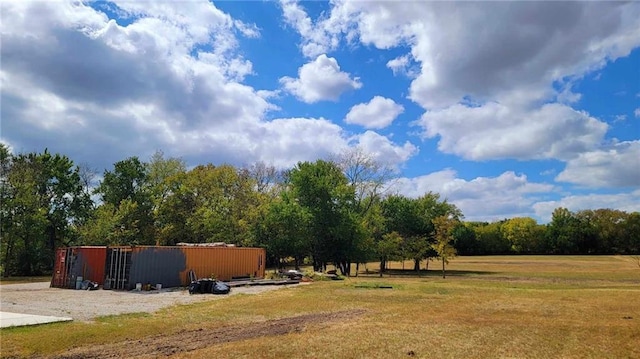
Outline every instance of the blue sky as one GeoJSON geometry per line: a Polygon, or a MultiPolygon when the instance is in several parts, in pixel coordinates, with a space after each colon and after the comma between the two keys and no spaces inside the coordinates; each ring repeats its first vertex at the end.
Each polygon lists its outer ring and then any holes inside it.
{"type": "Polygon", "coordinates": [[[0,140],[18,153],[50,149],[103,172],[118,161],[134,155],[147,160],[156,150],[185,159],[190,166],[207,163],[245,165],[260,161],[283,168],[357,148],[396,171],[390,190],[414,197],[433,190],[462,208],[467,220],[490,221],[526,215],[545,223],[554,208],[640,210],[640,4],[603,2],[316,2],[226,1],[217,3],[191,0],[176,2],[127,1],[99,2],[55,1],[2,1],[1,126],[0,140]]]}

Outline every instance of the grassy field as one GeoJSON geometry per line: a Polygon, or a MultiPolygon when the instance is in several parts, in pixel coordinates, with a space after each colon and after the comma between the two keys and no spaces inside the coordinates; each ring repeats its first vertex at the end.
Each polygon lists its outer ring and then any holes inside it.
{"type": "Polygon", "coordinates": [[[106,317],[92,323],[65,323],[25,328],[13,328],[0,331],[2,357],[23,357],[28,356],[77,358],[112,353],[121,357],[134,356],[189,358],[213,357],[218,358],[405,358],[640,358],[640,266],[629,257],[613,256],[494,256],[490,257],[458,257],[448,265],[447,279],[442,279],[436,262],[430,263],[430,271],[417,274],[393,262],[391,273],[380,279],[375,272],[341,281],[324,281],[279,290],[259,295],[239,295],[220,300],[169,308],[156,313],[106,317]]]}

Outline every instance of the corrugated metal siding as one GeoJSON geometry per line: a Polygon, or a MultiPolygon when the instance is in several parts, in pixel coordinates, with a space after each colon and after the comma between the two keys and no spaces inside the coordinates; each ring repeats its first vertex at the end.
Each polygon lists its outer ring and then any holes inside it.
{"type": "Polygon", "coordinates": [[[185,271],[186,260],[185,255],[178,247],[133,247],[132,251],[130,273],[128,284],[129,289],[135,288],[136,283],[149,284],[155,285],[160,283],[164,287],[176,287],[185,285],[182,280],[180,274],[185,271]]]}
{"type": "Polygon", "coordinates": [[[164,287],[188,286],[189,282],[188,273],[192,269],[199,278],[206,278],[212,276],[219,280],[230,280],[234,277],[248,276],[264,277],[266,250],[261,248],[227,247],[208,247],[186,246],[177,247],[147,246],[118,246],[114,247],[79,247],[59,248],[56,252],[56,259],[51,287],[75,288],[76,277],[81,276],[104,286],[105,276],[115,277],[109,279],[109,287],[113,289],[134,289],[137,283],[148,284],[160,284],[164,287]],[[108,252],[111,260],[106,260],[108,252]]]}
{"type": "Polygon", "coordinates": [[[72,277],[82,276],[84,280],[90,280],[99,284],[102,285],[104,280],[106,253],[106,247],[77,247],[73,249],[76,261],[71,272],[72,277]]]}
{"type": "Polygon", "coordinates": [[[213,275],[216,279],[228,281],[235,277],[245,276],[264,277],[264,271],[265,250],[261,248],[221,247],[180,247],[186,255],[186,266],[185,271],[181,273],[181,278],[184,284],[188,284],[188,271],[193,270],[199,278],[204,278],[209,277],[213,275]]]}
{"type": "Polygon", "coordinates": [[[67,287],[67,271],[68,273],[67,264],[67,254],[68,248],[57,248],[55,255],[55,260],[52,279],[51,283],[51,287],[63,288],[67,287]]]}
{"type": "Polygon", "coordinates": [[[56,253],[53,276],[51,284],[52,287],[69,288],[75,288],[76,277],[81,277],[85,280],[90,280],[101,285],[104,283],[106,252],[106,247],[92,247],[87,246],[83,247],[79,247],[57,248],[56,253]]]}

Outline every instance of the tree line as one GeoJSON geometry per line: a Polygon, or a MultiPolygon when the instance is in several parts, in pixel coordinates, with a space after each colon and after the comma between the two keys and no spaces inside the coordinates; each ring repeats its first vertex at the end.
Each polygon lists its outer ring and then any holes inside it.
{"type": "Polygon", "coordinates": [[[134,156],[117,162],[96,181],[99,173],[86,164],[77,165],[66,156],[47,152],[12,154],[6,146],[0,144],[1,218],[0,264],[3,276],[44,274],[52,269],[55,247],[78,245],[175,245],[179,243],[223,242],[243,246],[266,247],[270,265],[281,266],[288,262],[297,267],[307,263],[320,270],[333,263],[344,275],[350,273],[352,264],[379,262],[381,274],[391,260],[411,260],[416,271],[431,258],[439,258],[443,265],[457,253],[465,255],[496,254],[572,254],[639,253],[640,214],[604,209],[574,213],[562,208],[556,209],[549,225],[539,225],[531,218],[515,218],[493,223],[464,222],[462,211],[436,193],[429,192],[418,198],[410,198],[388,191],[394,172],[357,149],[324,160],[301,162],[286,171],[261,163],[241,167],[207,164],[188,169],[184,161],[178,158],[167,158],[159,150],[146,162],[134,156]]]}
{"type": "Polygon", "coordinates": [[[538,224],[533,218],[525,217],[513,218],[491,223],[481,222],[467,222],[456,229],[456,247],[461,255],[525,254],[576,254],[580,255],[597,254],[640,254],[640,212],[627,213],[623,211],[611,209],[583,210],[574,212],[561,207],[554,210],[551,221],[547,224],[538,224]]]}

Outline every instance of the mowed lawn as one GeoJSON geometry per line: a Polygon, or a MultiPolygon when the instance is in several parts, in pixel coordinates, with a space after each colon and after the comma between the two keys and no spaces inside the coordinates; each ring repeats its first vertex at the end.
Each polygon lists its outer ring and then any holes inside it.
{"type": "Polygon", "coordinates": [[[169,308],[154,314],[127,315],[102,318],[93,323],[66,323],[0,330],[2,356],[77,357],[106,355],[113,348],[131,348],[130,355],[169,356],[177,358],[567,358],[640,358],[640,267],[631,257],[617,256],[491,256],[487,257],[458,257],[447,266],[447,279],[442,279],[439,262],[430,262],[429,271],[417,275],[410,270],[412,263],[407,262],[404,272],[400,263],[393,263],[389,274],[379,279],[376,264],[369,264],[370,274],[339,281],[322,281],[255,295],[238,295],[220,300],[169,308]],[[78,354],[67,354],[69,349],[78,347],[78,354]],[[137,342],[144,350],[134,349],[137,342]],[[83,348],[96,348],[82,353],[83,348]]]}

